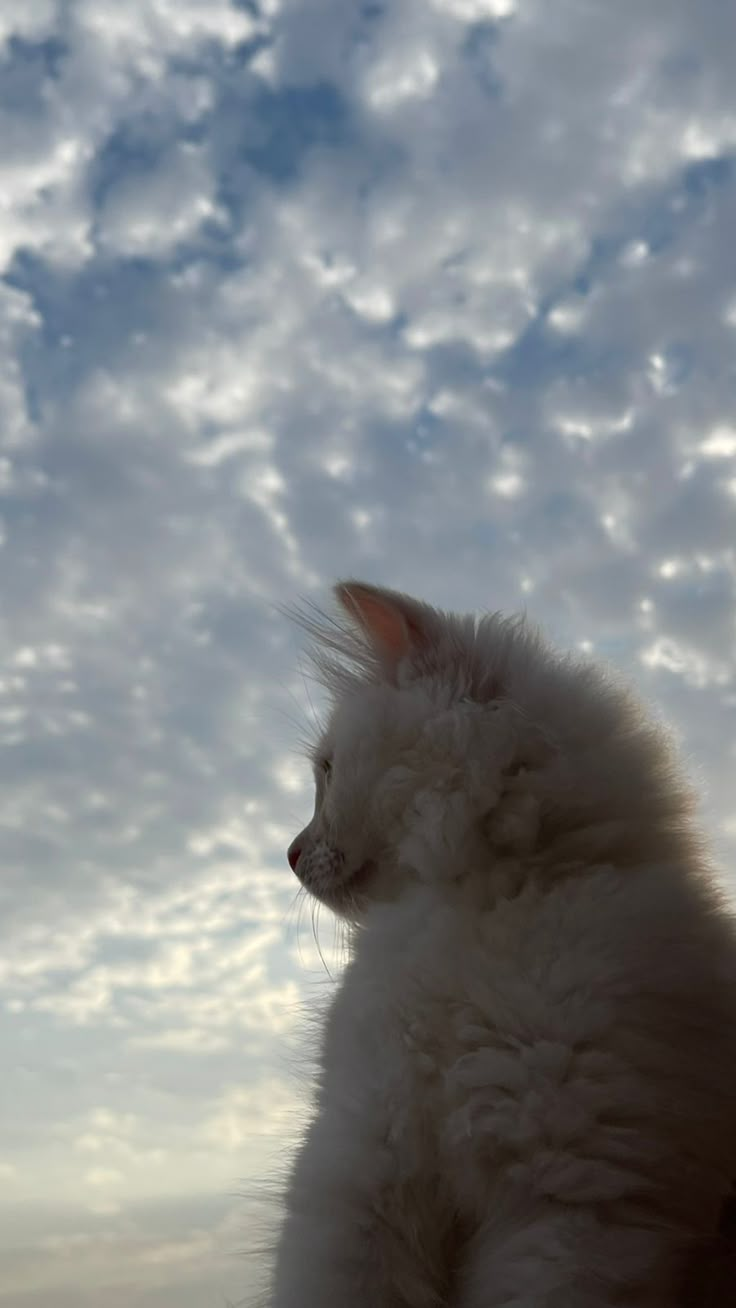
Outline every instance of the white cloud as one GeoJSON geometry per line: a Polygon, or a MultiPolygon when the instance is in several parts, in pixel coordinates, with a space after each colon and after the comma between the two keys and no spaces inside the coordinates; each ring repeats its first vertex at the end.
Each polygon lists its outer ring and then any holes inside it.
{"type": "Polygon", "coordinates": [[[131,256],[163,257],[181,242],[194,236],[204,221],[223,220],[212,197],[213,180],[202,151],[189,145],[182,145],[154,170],[125,178],[110,188],[98,218],[100,243],[107,252],[131,256]]]}
{"type": "Polygon", "coordinates": [[[584,301],[578,300],[559,304],[550,311],[547,321],[557,332],[575,334],[583,328],[585,322],[586,310],[584,301]]]}
{"type": "MultiPolygon", "coordinates": [[[[35,432],[35,424],[29,409],[19,356],[25,342],[41,324],[28,295],[4,284],[0,288],[0,445],[9,457],[32,438],[35,432]]],[[[3,476],[8,489],[13,489],[14,473],[12,457],[3,460],[3,476]]]]}
{"type": "Polygon", "coordinates": [[[57,14],[58,6],[55,0],[34,0],[34,4],[26,6],[21,10],[0,12],[0,42],[5,43],[12,37],[28,40],[42,40],[53,31],[57,14]]]}
{"type": "Polygon", "coordinates": [[[666,637],[661,637],[641,651],[641,659],[648,667],[665,669],[681,677],[688,683],[698,688],[702,688],[712,684],[728,685],[733,680],[733,670],[727,659],[717,663],[708,662],[695,650],[666,637]]]}
{"type": "Polygon", "coordinates": [[[386,59],[371,69],[367,81],[365,93],[368,104],[377,111],[392,111],[409,101],[426,98],[435,86],[439,76],[439,67],[430,51],[420,47],[410,51],[404,51],[401,56],[386,59]]]}
{"type": "Polygon", "coordinates": [[[166,59],[173,55],[197,49],[202,41],[216,41],[229,48],[251,38],[264,28],[245,10],[234,6],[227,0],[146,0],[135,0],[124,7],[115,4],[113,0],[79,0],[76,16],[81,32],[92,36],[100,49],[104,50],[111,62],[117,65],[134,65],[148,74],[166,72],[166,59]]]}
{"type": "Polygon", "coordinates": [[[727,458],[736,455],[736,429],[725,425],[714,428],[711,432],[702,442],[700,446],[700,453],[706,457],[727,458]]]}
{"type": "Polygon", "coordinates": [[[514,13],[516,9],[515,0],[433,0],[434,7],[464,23],[471,23],[503,19],[514,13]]]}
{"type": "Polygon", "coordinates": [[[226,1088],[203,1125],[203,1138],[217,1148],[236,1154],[255,1144],[261,1151],[275,1140],[283,1147],[285,1137],[298,1131],[303,1118],[304,1105],[282,1080],[271,1079],[245,1086],[235,1085],[226,1088]]]}

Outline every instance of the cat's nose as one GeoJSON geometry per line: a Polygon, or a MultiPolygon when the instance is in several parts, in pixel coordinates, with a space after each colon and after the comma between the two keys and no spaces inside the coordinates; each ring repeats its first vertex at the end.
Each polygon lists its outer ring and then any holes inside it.
{"type": "Polygon", "coordinates": [[[301,847],[295,840],[289,847],[287,854],[288,861],[292,870],[296,872],[296,868],[301,852],[301,847]]]}

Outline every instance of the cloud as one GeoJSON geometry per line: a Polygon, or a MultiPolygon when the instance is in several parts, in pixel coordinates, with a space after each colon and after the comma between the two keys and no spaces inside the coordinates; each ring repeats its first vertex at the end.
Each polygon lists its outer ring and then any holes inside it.
{"type": "Polygon", "coordinates": [[[151,172],[144,171],[136,177],[129,174],[117,185],[113,182],[108,189],[97,220],[99,246],[111,255],[134,257],[139,254],[154,258],[163,257],[181,243],[195,236],[204,222],[221,219],[212,196],[213,180],[201,151],[194,145],[185,142],[151,172]]]}

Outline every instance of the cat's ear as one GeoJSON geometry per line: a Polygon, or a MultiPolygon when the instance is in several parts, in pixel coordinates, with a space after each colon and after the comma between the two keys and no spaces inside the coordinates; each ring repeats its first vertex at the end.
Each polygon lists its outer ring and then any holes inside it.
{"type": "Polygon", "coordinates": [[[402,659],[426,644],[428,637],[425,607],[401,594],[359,582],[348,581],[339,583],[334,588],[337,599],[350,616],[361,626],[384,664],[393,670],[402,659]]]}

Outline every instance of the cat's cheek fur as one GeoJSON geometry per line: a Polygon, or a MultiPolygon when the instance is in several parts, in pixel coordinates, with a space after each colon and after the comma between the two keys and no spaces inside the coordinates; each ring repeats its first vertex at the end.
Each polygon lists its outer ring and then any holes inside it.
{"type": "Polygon", "coordinates": [[[540,783],[522,763],[546,759],[550,751],[542,752],[525,723],[510,705],[460,703],[439,713],[428,713],[417,743],[404,751],[405,762],[390,769],[376,788],[379,819],[400,866],[410,872],[415,881],[429,884],[467,878],[480,866],[488,880],[488,858],[494,850],[503,855],[531,853],[539,830],[541,802],[533,788],[540,783]],[[514,780],[525,770],[521,785],[514,780]]]}

